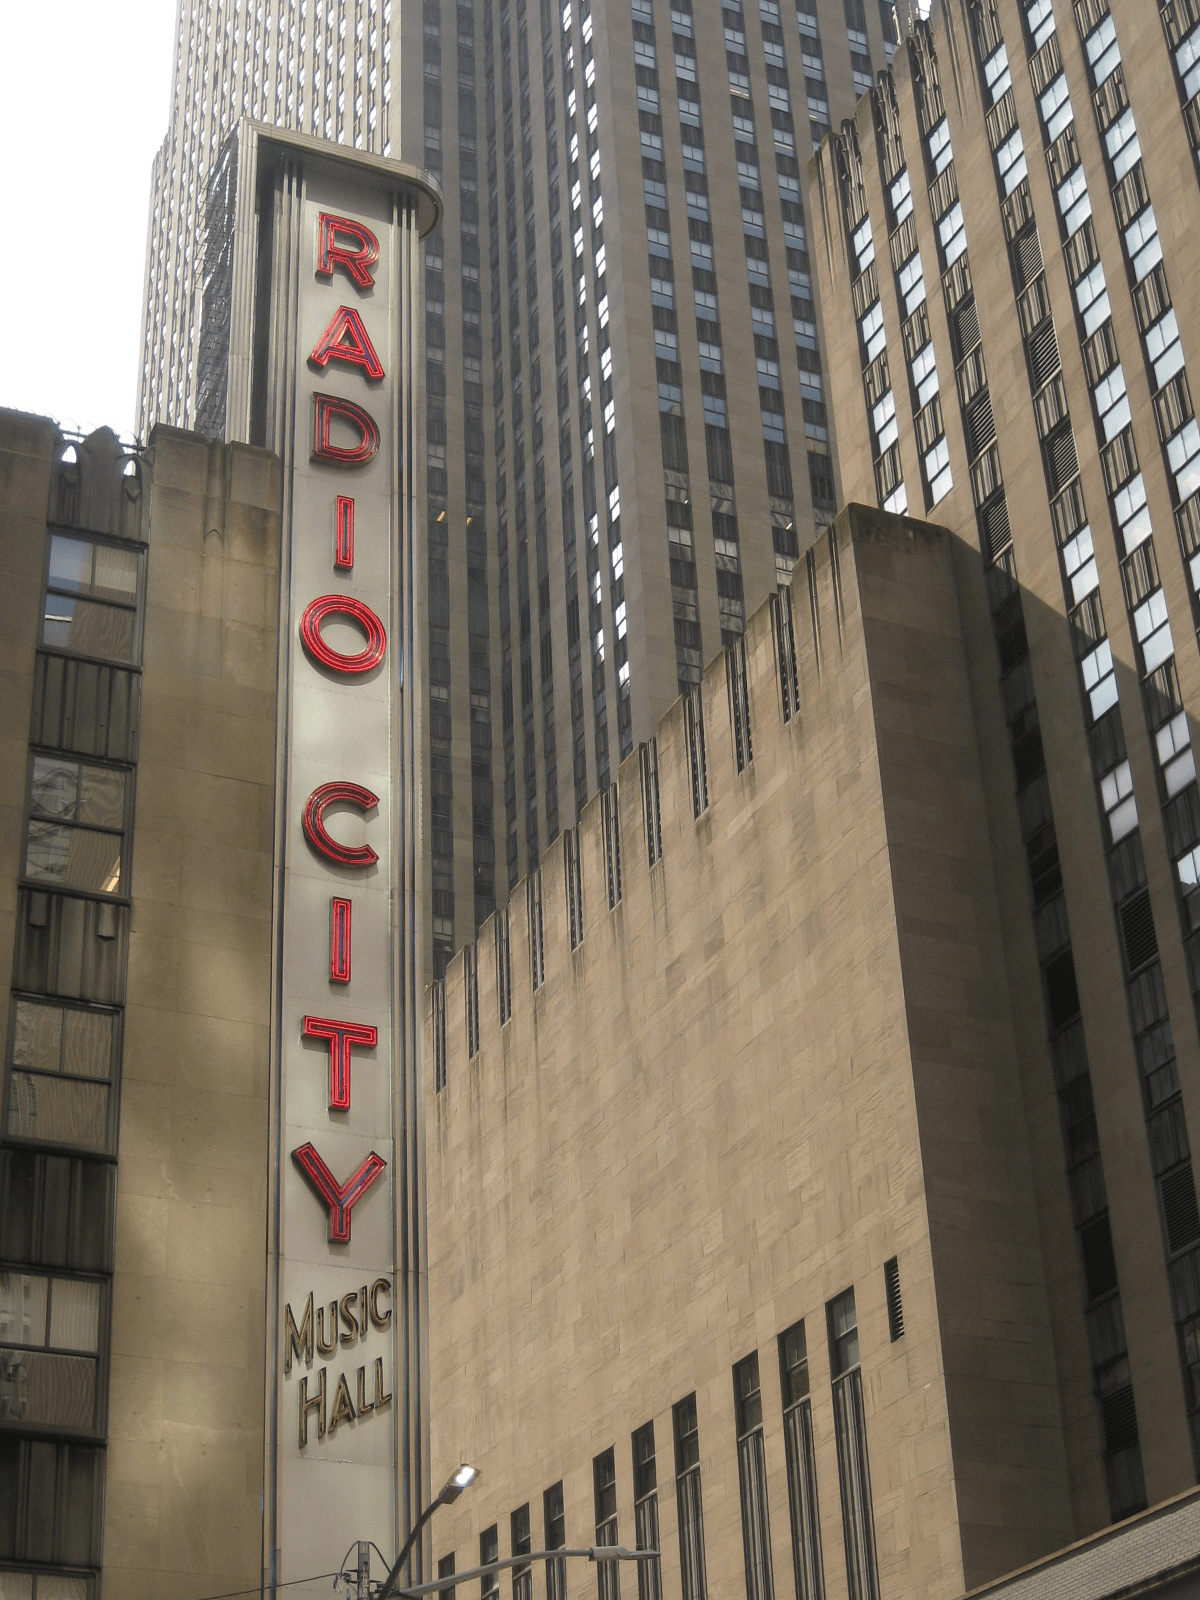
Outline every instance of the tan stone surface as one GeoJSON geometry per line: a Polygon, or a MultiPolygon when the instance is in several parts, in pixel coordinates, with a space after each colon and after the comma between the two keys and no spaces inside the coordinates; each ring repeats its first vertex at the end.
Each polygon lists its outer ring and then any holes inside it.
{"type": "Polygon", "coordinates": [[[206,445],[162,429],[156,436],[129,977],[121,1119],[104,1571],[106,1593],[159,1597],[202,1595],[257,1584],[260,1567],[263,1451],[267,1081],[278,524],[263,509],[278,495],[274,464],[260,452],[235,448],[222,532],[205,531],[201,521],[206,445]]]}
{"type": "Polygon", "coordinates": [[[615,1442],[623,1540],[632,1542],[631,1431],[654,1416],[664,1553],[675,1564],[671,1404],[697,1392],[710,1593],[740,1593],[743,1580],[731,1365],[753,1349],[760,1359],[776,1584],[786,1593],[791,1575],[776,1336],[803,1317],[807,1331],[827,1593],[846,1593],[824,1306],[855,1286],[882,1593],[957,1594],[970,1574],[1001,1571],[1065,1540],[1070,1529],[1040,1252],[1029,1194],[1015,1054],[951,553],[946,536],[855,509],[836,524],[836,564],[824,545],[793,587],[803,710],[783,726],[768,613],[756,615],[747,634],[754,759],[736,773],[723,662],[713,663],[703,685],[710,806],[694,819],[680,707],[659,727],[663,864],[647,871],[637,760],[620,772],[624,900],[607,911],[598,803],[586,810],[580,830],[585,936],[578,951],[568,947],[562,850],[543,860],[546,984],[531,995],[524,893],[512,900],[514,1019],[499,1029],[491,929],[479,935],[480,1052],[466,1059],[462,960],[446,978],[448,1088],[428,1102],[433,1474],[461,1455],[481,1465],[481,1484],[439,1520],[434,1554],[457,1546],[459,1568],[474,1558],[479,1530],[518,1506],[564,1476],[569,1544],[592,1542],[591,1458],[615,1442]],[[882,1267],[898,1255],[907,1332],[889,1342],[882,1267]]]}

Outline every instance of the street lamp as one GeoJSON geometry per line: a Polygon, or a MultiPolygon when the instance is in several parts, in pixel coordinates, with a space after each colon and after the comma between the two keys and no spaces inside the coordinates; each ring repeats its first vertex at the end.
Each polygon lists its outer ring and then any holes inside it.
{"type": "Polygon", "coordinates": [[[536,1561],[550,1562],[571,1558],[583,1558],[595,1563],[614,1561],[655,1561],[659,1559],[658,1549],[633,1549],[623,1546],[596,1545],[585,1547],[559,1547],[552,1550],[528,1551],[516,1556],[497,1559],[476,1567],[455,1573],[452,1578],[440,1578],[418,1585],[401,1587],[394,1592],[404,1600],[419,1600],[443,1592],[457,1584],[519,1567],[526,1567],[536,1561]]]}
{"type": "Polygon", "coordinates": [[[478,1476],[477,1469],[464,1462],[451,1476],[430,1504],[423,1510],[415,1523],[388,1574],[376,1600],[387,1600],[394,1593],[400,1572],[423,1528],[438,1507],[452,1503],[478,1476]]]}

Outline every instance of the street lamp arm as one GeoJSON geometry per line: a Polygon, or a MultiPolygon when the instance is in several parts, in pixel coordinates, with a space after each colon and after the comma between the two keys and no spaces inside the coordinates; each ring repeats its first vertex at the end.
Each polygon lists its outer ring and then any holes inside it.
{"type": "MultiPolygon", "coordinates": [[[[535,1561],[549,1561],[567,1558],[585,1558],[594,1562],[612,1560],[633,1560],[640,1561],[658,1559],[659,1551],[651,1549],[631,1549],[626,1546],[596,1546],[535,1551],[497,1560],[416,1586],[398,1587],[390,1592],[400,1600],[418,1600],[422,1597],[450,1590],[457,1584],[501,1571],[526,1566],[535,1561]]],[[[377,1600],[385,1600],[385,1591],[381,1591],[377,1600]]]]}
{"type": "Polygon", "coordinates": [[[438,1507],[444,1502],[439,1494],[422,1512],[415,1523],[388,1574],[376,1600],[387,1600],[395,1592],[399,1575],[422,1530],[438,1507]]]}

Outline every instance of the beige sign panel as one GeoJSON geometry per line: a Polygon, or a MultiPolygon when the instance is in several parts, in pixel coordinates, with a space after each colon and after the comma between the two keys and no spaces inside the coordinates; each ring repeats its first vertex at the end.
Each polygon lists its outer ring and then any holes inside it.
{"type": "Polygon", "coordinates": [[[369,1539],[388,1552],[401,1542],[421,1480],[413,1348],[419,1346],[413,1238],[400,1221],[413,1215],[420,1133],[415,1118],[415,907],[419,798],[401,776],[419,772],[417,725],[403,671],[413,659],[413,499],[406,466],[413,446],[412,322],[419,239],[437,214],[435,196],[408,170],[251,128],[242,171],[256,169],[266,295],[257,301],[250,385],[266,442],[283,456],[285,551],[280,705],[271,1236],[267,1291],[268,1322],[266,1567],[268,1588],[336,1569],[352,1540],[369,1539]]]}

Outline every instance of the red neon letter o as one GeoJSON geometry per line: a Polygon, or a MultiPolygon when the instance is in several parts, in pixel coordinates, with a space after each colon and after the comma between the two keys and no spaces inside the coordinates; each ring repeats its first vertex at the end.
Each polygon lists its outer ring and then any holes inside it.
{"type": "Polygon", "coordinates": [[[324,814],[329,805],[339,801],[355,805],[365,814],[378,805],[378,797],[365,787],[349,782],[334,781],[320,786],[312,792],[305,807],[302,820],[303,831],[311,846],[328,859],[340,865],[366,867],[378,862],[377,853],[368,845],[351,847],[341,844],[329,834],[325,826],[324,814]]]}
{"type": "Polygon", "coordinates": [[[378,616],[365,604],[351,597],[340,595],[325,595],[311,602],[304,610],[300,624],[300,636],[309,655],[321,665],[342,674],[355,675],[370,671],[383,661],[386,650],[386,632],[378,616]],[[343,616],[363,627],[367,640],[365,648],[355,655],[347,655],[335,650],[325,642],[320,633],[321,624],[330,616],[343,616]]]}

